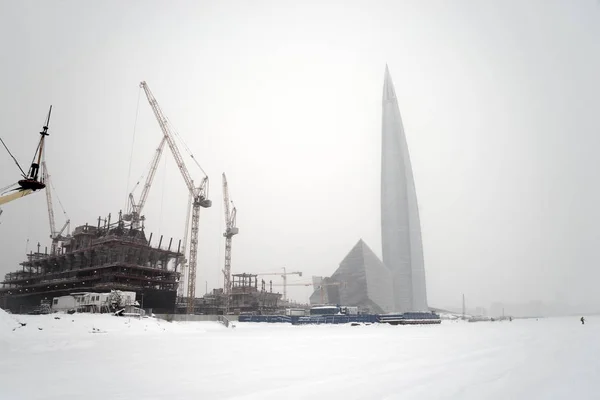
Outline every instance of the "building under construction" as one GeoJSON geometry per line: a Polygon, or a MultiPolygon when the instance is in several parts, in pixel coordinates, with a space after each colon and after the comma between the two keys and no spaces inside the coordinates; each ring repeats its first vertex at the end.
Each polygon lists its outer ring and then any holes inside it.
{"type": "MultiPolygon", "coordinates": [[[[282,295],[279,293],[273,293],[271,283],[267,291],[266,283],[263,279],[259,289],[258,274],[241,273],[239,274],[232,274],[231,289],[229,296],[229,302],[227,302],[227,295],[223,289],[215,289],[201,297],[195,299],[194,313],[199,314],[215,314],[219,315],[227,313],[236,314],[244,313],[263,314],[275,314],[284,312],[287,303],[282,301],[282,295]]],[[[177,305],[178,312],[184,313],[187,305],[184,301],[177,305]]]]}
{"type": "Polygon", "coordinates": [[[156,247],[152,246],[152,233],[147,239],[143,227],[124,221],[120,213],[117,222],[111,223],[110,216],[106,219],[99,218],[97,225],[85,225],[77,227],[71,236],[65,237],[59,245],[53,244],[50,252],[41,252],[38,244],[38,250],[27,255],[27,260],[21,263],[21,270],[6,274],[0,290],[0,306],[17,313],[39,305],[42,301],[76,292],[107,292],[111,290],[134,291],[139,302],[145,308],[151,308],[156,312],[173,312],[180,274],[177,270],[178,262],[184,257],[180,252],[180,242],[173,246],[173,239],[164,242],[161,236],[156,247]]]}
{"type": "Polygon", "coordinates": [[[253,312],[257,311],[261,313],[272,313],[278,310],[281,298],[281,294],[272,292],[272,287],[268,292],[262,279],[260,291],[258,287],[258,276],[254,274],[241,273],[243,274],[233,274],[230,303],[230,309],[242,312],[253,312]]]}

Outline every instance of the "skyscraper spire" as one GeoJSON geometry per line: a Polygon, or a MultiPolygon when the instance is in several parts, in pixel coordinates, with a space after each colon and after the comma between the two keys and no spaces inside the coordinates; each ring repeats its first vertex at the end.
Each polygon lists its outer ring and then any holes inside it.
{"type": "Polygon", "coordinates": [[[385,75],[384,79],[383,100],[384,103],[392,101],[396,101],[396,95],[392,80],[387,64],[386,63],[385,75]]]}
{"type": "Polygon", "coordinates": [[[397,312],[428,311],[420,221],[415,187],[409,153],[396,95],[389,69],[386,64],[383,90],[382,107],[382,158],[381,181],[381,217],[383,262],[393,274],[395,308],[397,312]]]}

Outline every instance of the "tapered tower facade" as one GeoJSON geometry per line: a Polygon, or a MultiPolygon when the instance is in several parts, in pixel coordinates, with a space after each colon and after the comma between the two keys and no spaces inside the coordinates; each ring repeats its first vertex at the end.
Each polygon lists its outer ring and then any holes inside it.
{"type": "Polygon", "coordinates": [[[395,311],[400,312],[428,310],[421,230],[416,191],[407,143],[394,87],[389,71],[386,65],[383,94],[382,130],[381,206],[382,250],[383,262],[392,273],[395,311]]]}

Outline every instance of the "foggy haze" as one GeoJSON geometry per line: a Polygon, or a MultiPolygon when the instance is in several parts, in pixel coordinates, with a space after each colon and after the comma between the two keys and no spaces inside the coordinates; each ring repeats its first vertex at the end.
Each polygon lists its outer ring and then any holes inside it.
{"type": "MultiPolygon", "coordinates": [[[[0,2],[1,81],[0,134],[25,169],[29,166],[50,103],[54,106],[45,156],[55,189],[74,227],[126,209],[127,194],[146,171],[162,134],[138,83],[145,79],[165,113],[208,174],[213,207],[201,210],[197,294],[223,285],[224,228],[220,173],[227,173],[231,197],[237,207],[240,232],[233,240],[232,272],[278,272],[283,267],[305,273],[288,281],[309,282],[312,275],[329,276],[361,237],[381,259],[380,198],[381,93],[386,62],[393,77],[411,157],[420,212],[429,306],[436,307],[460,306],[463,292],[472,307],[500,303],[555,302],[589,306],[600,301],[597,232],[600,215],[598,110],[600,106],[600,6],[596,0],[566,1],[522,1],[288,2],[275,1],[233,2],[156,1],[102,2],[0,2]]],[[[41,192],[5,205],[0,220],[0,276],[17,269],[26,251],[50,245],[45,195],[41,192]]],[[[168,148],[164,153],[145,210],[146,232],[182,240],[188,193],[168,148]]],[[[20,172],[2,148],[0,187],[16,182],[20,172]]],[[[312,288],[289,287],[290,298],[306,302],[312,288]]],[[[181,148],[193,178],[198,183],[203,175],[181,148]]],[[[55,195],[55,213],[58,227],[65,222],[55,195]]]]}

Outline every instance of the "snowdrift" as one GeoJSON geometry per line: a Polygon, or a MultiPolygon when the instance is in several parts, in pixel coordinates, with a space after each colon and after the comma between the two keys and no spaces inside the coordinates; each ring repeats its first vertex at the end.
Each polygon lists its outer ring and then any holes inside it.
{"type": "Polygon", "coordinates": [[[382,324],[354,327],[349,325],[293,326],[289,324],[251,323],[235,323],[235,328],[227,328],[216,322],[173,322],[89,314],[13,315],[0,311],[0,349],[0,399],[80,400],[84,392],[86,400],[127,399],[181,399],[200,398],[226,400],[264,400],[326,398],[350,400],[375,399],[426,399],[473,400],[595,398],[600,372],[597,356],[600,352],[600,317],[589,317],[583,326],[577,318],[539,319],[473,323],[458,321],[443,321],[441,325],[397,326],[382,324]],[[17,322],[27,323],[24,327],[11,331],[17,322]]]}
{"type": "Polygon", "coordinates": [[[4,310],[0,308],[0,337],[1,337],[11,332],[15,329],[21,326],[17,320],[10,314],[4,310]]]}

